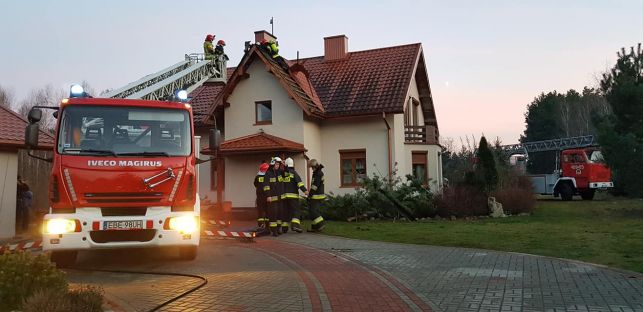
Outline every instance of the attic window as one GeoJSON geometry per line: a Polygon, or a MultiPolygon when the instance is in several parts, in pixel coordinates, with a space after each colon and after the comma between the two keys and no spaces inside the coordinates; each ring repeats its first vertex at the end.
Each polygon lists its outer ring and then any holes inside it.
{"type": "Polygon", "coordinates": [[[255,113],[256,111],[256,125],[261,125],[272,124],[272,108],[271,101],[262,101],[258,102],[255,102],[256,108],[255,113]]]}

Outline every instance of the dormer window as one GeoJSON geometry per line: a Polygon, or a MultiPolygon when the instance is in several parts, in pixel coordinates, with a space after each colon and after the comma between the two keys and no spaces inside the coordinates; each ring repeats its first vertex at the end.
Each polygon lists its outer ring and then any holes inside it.
{"type": "Polygon", "coordinates": [[[260,102],[255,102],[256,108],[256,125],[261,125],[272,124],[272,106],[271,101],[258,101],[260,102]]]}

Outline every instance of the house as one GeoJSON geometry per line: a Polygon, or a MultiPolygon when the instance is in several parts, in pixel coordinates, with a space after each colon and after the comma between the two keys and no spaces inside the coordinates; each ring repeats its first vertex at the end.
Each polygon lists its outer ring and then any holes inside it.
{"type": "MultiPolygon", "coordinates": [[[[438,143],[439,131],[422,47],[420,43],[353,52],[348,52],[348,38],[342,35],[323,38],[325,51],[323,56],[290,60],[283,65],[276,61],[258,44],[249,45],[239,65],[228,70],[228,83],[215,82],[203,84],[190,94],[194,111],[203,117],[196,124],[197,134],[206,137],[208,129],[215,126],[222,131],[223,140],[216,160],[200,169],[200,194],[213,202],[230,201],[237,212],[254,206],[255,194],[252,182],[259,164],[276,155],[294,158],[296,169],[305,181],[309,182],[312,174],[307,167],[309,159],[317,159],[324,165],[326,193],[342,194],[353,191],[359,184],[362,177],[376,174],[383,176],[412,174],[424,180],[432,190],[437,191],[442,188],[441,148],[438,143]]],[[[257,31],[255,35],[255,43],[277,39],[265,31],[257,31]]]]}
{"type": "MultiPolygon", "coordinates": [[[[19,171],[19,167],[25,164],[19,164],[20,155],[25,152],[20,150],[25,148],[24,140],[25,128],[27,124],[26,120],[14,112],[7,108],[0,106],[0,239],[12,237],[15,235],[17,176],[19,171]]],[[[30,175],[25,177],[30,185],[36,197],[43,194],[43,199],[38,198],[38,200],[46,202],[47,187],[45,178],[45,183],[35,184],[38,179],[30,175]]],[[[41,130],[39,137],[39,149],[50,150],[53,148],[54,140],[51,135],[41,130]]],[[[43,173],[48,176],[50,171],[43,173]]]]}

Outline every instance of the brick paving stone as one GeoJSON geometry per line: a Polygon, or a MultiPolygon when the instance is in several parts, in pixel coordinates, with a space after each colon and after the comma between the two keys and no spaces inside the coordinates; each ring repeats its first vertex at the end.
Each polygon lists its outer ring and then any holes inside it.
{"type": "Polygon", "coordinates": [[[312,234],[285,235],[279,239],[308,246],[351,258],[389,273],[435,308],[444,311],[486,310],[499,311],[608,311],[643,310],[643,278],[629,278],[630,274],[588,264],[530,255],[461,248],[456,248],[364,241],[312,234]]]}

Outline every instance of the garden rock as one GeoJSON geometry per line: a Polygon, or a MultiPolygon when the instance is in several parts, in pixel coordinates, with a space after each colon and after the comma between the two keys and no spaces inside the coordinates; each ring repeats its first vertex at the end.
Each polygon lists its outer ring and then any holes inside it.
{"type": "Polygon", "coordinates": [[[493,218],[505,217],[504,211],[501,203],[500,203],[496,201],[495,197],[489,197],[488,200],[488,205],[490,213],[490,216],[493,218]]]}

